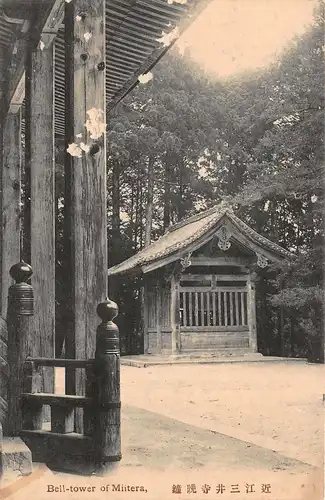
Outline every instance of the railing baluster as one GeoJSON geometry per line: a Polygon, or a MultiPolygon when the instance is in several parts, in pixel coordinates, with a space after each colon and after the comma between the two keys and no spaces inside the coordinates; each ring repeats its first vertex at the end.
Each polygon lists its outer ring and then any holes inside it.
{"type": "Polygon", "coordinates": [[[187,326],[187,300],[186,302],[187,296],[187,292],[182,292],[183,306],[183,326],[187,326]]]}
{"type": "Polygon", "coordinates": [[[198,292],[195,292],[195,326],[199,326],[198,313],[198,292]]]}
{"type": "Polygon", "coordinates": [[[228,306],[227,293],[229,292],[224,292],[224,325],[227,326],[228,326],[228,306]]]}
{"type": "Polygon", "coordinates": [[[204,305],[205,292],[201,292],[200,294],[201,310],[201,324],[202,328],[204,326],[205,312],[205,303],[204,305]]]}
{"type": "Polygon", "coordinates": [[[186,292],[188,293],[189,301],[189,326],[193,326],[193,309],[192,296],[192,292],[186,292]]]}
{"type": "Polygon", "coordinates": [[[236,319],[236,326],[239,326],[239,306],[238,297],[240,293],[241,292],[234,292],[235,294],[235,303],[236,319]]]}
{"type": "Polygon", "coordinates": [[[241,324],[242,326],[245,325],[245,314],[244,297],[244,292],[240,292],[241,311],[241,324]]]}
{"type": "Polygon", "coordinates": [[[213,326],[215,326],[217,325],[216,320],[216,293],[214,290],[212,293],[212,300],[213,316],[213,326]]]}
{"type": "Polygon", "coordinates": [[[232,326],[234,325],[234,321],[233,300],[233,292],[229,292],[229,298],[230,314],[230,325],[232,326]]]}
{"type": "Polygon", "coordinates": [[[218,291],[218,326],[222,326],[223,325],[222,314],[222,296],[223,292],[218,291]]]}

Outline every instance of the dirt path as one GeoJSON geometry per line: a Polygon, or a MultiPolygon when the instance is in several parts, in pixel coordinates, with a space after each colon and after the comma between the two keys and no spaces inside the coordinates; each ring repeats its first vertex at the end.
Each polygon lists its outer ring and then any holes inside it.
{"type": "MultiPolygon", "coordinates": [[[[321,500],[323,496],[323,417],[324,367],[319,365],[246,363],[239,364],[154,366],[146,368],[121,367],[122,429],[122,446],[123,460],[102,477],[84,477],[70,474],[54,473],[46,468],[27,477],[3,485],[0,494],[1,499],[13,498],[17,500],[28,498],[71,500],[82,498],[92,500],[111,498],[116,499],[180,500],[192,498],[199,500],[210,498],[265,500],[321,500]],[[125,489],[137,486],[144,489],[132,492],[125,489]],[[234,496],[235,489],[241,492],[234,496]]],[[[58,386],[62,385],[62,378],[58,376],[58,386]]]]}
{"type": "Polygon", "coordinates": [[[122,462],[114,465],[105,475],[85,477],[78,475],[55,473],[47,469],[36,471],[32,475],[6,485],[0,490],[0,499],[11,498],[18,500],[35,497],[42,499],[53,498],[75,500],[81,498],[89,500],[112,498],[117,500],[130,498],[154,500],[187,499],[191,496],[197,499],[213,498],[234,499],[233,492],[239,492],[235,497],[239,500],[249,498],[257,500],[269,499],[278,500],[321,499],[320,495],[314,491],[313,486],[320,488],[321,480],[319,472],[312,467],[288,458],[266,449],[214,432],[185,424],[179,421],[145,410],[124,405],[122,417],[122,462]],[[144,491],[127,491],[123,488],[138,486],[144,491]],[[180,493],[176,495],[172,489],[177,487],[180,493]]]}
{"type": "Polygon", "coordinates": [[[278,364],[247,363],[243,364],[197,365],[154,366],[146,368],[121,367],[121,395],[123,404],[135,406],[202,428],[212,430],[254,443],[316,466],[322,466],[324,451],[324,417],[322,395],[325,391],[324,382],[324,366],[318,365],[276,363],[278,364]]]}

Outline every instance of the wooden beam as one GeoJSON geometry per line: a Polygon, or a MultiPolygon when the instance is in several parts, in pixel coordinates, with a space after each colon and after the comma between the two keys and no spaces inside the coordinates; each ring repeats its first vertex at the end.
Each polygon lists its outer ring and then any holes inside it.
{"type": "MultiPolygon", "coordinates": [[[[35,300],[34,330],[35,342],[38,347],[39,356],[48,357],[54,357],[55,313],[55,204],[54,187],[55,173],[54,140],[54,52],[53,39],[51,37],[43,42],[45,46],[38,46],[30,55],[30,78],[27,83],[27,87],[29,107],[29,122],[26,128],[29,153],[31,188],[31,262],[34,273],[32,278],[35,300]]],[[[52,369],[44,371],[44,392],[54,392],[52,369]]]]}
{"type": "Polygon", "coordinates": [[[209,257],[199,256],[197,257],[191,257],[191,265],[194,266],[244,266],[248,265],[251,261],[251,259],[242,257],[226,257],[228,256],[222,257],[209,257]]]}
{"type": "Polygon", "coordinates": [[[3,160],[1,176],[1,192],[2,200],[1,207],[2,218],[1,231],[2,239],[1,246],[2,250],[1,269],[1,315],[6,318],[7,308],[7,300],[9,287],[12,283],[9,273],[10,268],[15,264],[20,261],[20,213],[21,191],[21,167],[22,157],[21,134],[21,112],[15,115],[8,114],[5,121],[3,136],[3,160]]]}
{"type": "MultiPolygon", "coordinates": [[[[240,257],[226,257],[215,257],[211,258],[207,257],[191,257],[191,266],[236,266],[244,268],[252,262],[252,259],[248,258],[240,257]]],[[[154,270],[159,268],[164,267],[178,260],[183,257],[185,250],[188,252],[193,252],[201,247],[206,243],[213,237],[214,233],[210,232],[211,233],[203,237],[199,241],[183,250],[178,252],[174,254],[148,264],[141,267],[143,273],[148,273],[154,270]]]]}
{"type": "MultiPolygon", "coordinates": [[[[65,0],[55,0],[51,3],[47,0],[39,0],[37,8],[39,9],[39,14],[37,17],[37,22],[33,21],[31,36],[37,42],[44,37],[49,42],[51,37],[52,41],[56,36],[64,18],[64,12],[65,0]]],[[[17,51],[20,56],[16,70],[10,82],[9,93],[10,112],[15,113],[22,104],[25,97],[25,87],[24,83],[25,77],[25,64],[28,51],[25,40],[21,40],[18,44],[17,51]]],[[[26,33],[30,27],[30,21],[28,19],[23,26],[23,32],[26,33]]],[[[26,18],[32,14],[26,14],[26,18]]]]}
{"type": "MultiPolygon", "coordinates": [[[[70,96],[71,108],[66,110],[68,115],[70,142],[71,162],[71,192],[67,185],[66,196],[67,212],[71,214],[71,230],[72,272],[72,286],[73,330],[66,340],[66,355],[72,358],[93,358],[95,351],[95,336],[98,320],[96,314],[97,305],[105,300],[107,293],[107,267],[106,173],[105,106],[105,0],[75,0],[66,6],[66,29],[74,33],[70,56],[71,63],[67,68],[67,90],[70,96]],[[74,147],[80,148],[81,141],[86,145],[86,151],[78,149],[80,156],[74,156],[74,147]]],[[[74,388],[69,386],[69,390],[76,390],[78,394],[83,393],[85,384],[84,376],[77,374],[74,388]]]]}

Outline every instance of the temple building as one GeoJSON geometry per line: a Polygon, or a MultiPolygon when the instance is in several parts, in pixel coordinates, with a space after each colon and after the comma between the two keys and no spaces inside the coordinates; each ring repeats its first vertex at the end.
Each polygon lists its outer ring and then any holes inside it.
{"type": "Polygon", "coordinates": [[[144,354],[174,354],[194,352],[226,350],[244,353],[257,353],[256,305],[255,292],[256,267],[266,268],[269,263],[292,258],[292,254],[273,242],[260,235],[238,218],[230,208],[220,204],[174,225],[160,238],[130,258],[108,270],[109,276],[143,274],[144,284],[144,354]]]}

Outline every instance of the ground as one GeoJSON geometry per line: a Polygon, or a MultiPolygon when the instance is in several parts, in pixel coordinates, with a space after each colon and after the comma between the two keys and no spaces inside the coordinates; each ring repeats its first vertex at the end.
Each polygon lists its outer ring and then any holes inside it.
{"type": "MultiPolygon", "coordinates": [[[[35,470],[34,479],[29,476],[0,490],[0,498],[11,496],[18,500],[28,497],[70,499],[125,498],[170,499],[201,498],[244,499],[261,500],[265,498],[276,500],[322,499],[323,419],[324,366],[304,363],[261,363],[236,363],[235,364],[151,366],[146,368],[121,367],[122,433],[122,461],[103,477],[82,477],[69,474],[55,473],[46,469],[35,470]],[[142,485],[147,492],[112,491],[113,485],[142,485]],[[77,488],[86,486],[96,490],[81,493],[77,488]],[[49,491],[49,485],[62,488],[58,493],[49,491]],[[71,484],[77,490],[66,491],[71,484]],[[241,492],[234,495],[236,487],[241,492]]],[[[58,377],[59,387],[62,380],[58,377]]]]}
{"type": "Polygon", "coordinates": [[[323,455],[323,405],[322,396],[325,392],[324,373],[324,365],[293,363],[261,363],[232,364],[153,366],[146,368],[121,367],[121,397],[123,403],[154,412],[205,429],[213,430],[281,452],[288,456],[318,466],[322,465],[323,455]]]}

